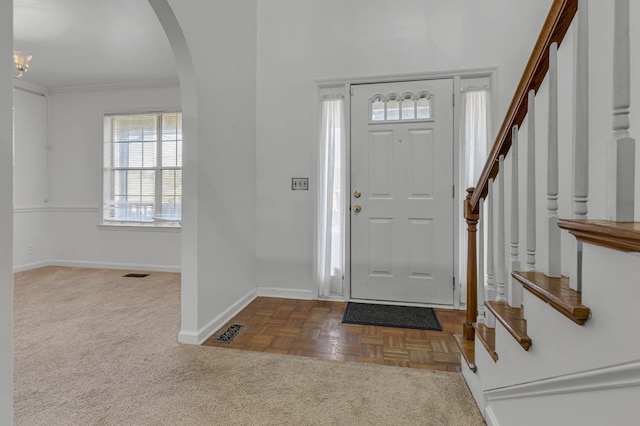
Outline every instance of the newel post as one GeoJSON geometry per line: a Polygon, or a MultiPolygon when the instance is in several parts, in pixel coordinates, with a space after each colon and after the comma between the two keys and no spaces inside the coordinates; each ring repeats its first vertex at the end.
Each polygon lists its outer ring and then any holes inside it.
{"type": "Polygon", "coordinates": [[[475,334],[473,324],[477,318],[477,313],[478,309],[477,302],[477,268],[476,239],[477,225],[479,218],[479,213],[474,213],[471,207],[471,198],[475,188],[468,188],[466,198],[464,202],[464,214],[467,224],[467,283],[466,320],[463,329],[463,335],[465,340],[475,340],[475,334]]]}

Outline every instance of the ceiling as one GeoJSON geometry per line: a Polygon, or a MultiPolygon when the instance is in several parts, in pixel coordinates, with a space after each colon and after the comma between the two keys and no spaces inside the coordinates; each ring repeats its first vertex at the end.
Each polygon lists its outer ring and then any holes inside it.
{"type": "Polygon", "coordinates": [[[168,40],[160,23],[147,0],[14,0],[14,49],[33,55],[29,70],[20,80],[50,89],[112,85],[125,85],[172,80],[177,80],[177,67],[168,40]]]}

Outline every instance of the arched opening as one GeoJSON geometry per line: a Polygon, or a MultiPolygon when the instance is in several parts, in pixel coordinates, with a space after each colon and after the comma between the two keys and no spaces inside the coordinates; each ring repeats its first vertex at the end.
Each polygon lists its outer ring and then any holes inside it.
{"type": "MultiPolygon", "coordinates": [[[[181,316],[182,330],[188,329],[193,330],[198,329],[197,307],[198,301],[198,223],[197,208],[198,198],[197,193],[198,155],[198,98],[196,74],[189,49],[185,38],[179,23],[167,0],[149,0],[149,1],[164,29],[174,54],[178,68],[182,103],[184,144],[183,149],[183,193],[181,266],[182,264],[181,316]]],[[[181,336],[180,341],[185,342],[185,337],[181,336]]]]}

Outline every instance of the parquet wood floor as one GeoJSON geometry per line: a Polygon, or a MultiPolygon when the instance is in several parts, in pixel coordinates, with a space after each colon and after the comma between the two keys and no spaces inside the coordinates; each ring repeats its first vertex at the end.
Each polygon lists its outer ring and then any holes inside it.
{"type": "Polygon", "coordinates": [[[204,345],[320,358],[343,361],[350,361],[446,371],[460,372],[460,353],[453,337],[454,333],[459,333],[465,320],[465,311],[434,309],[444,331],[432,331],[347,324],[342,324],[342,318],[347,302],[339,302],[258,297],[221,329],[220,334],[230,323],[242,323],[247,325],[232,343],[215,343],[211,341],[219,332],[207,340],[204,345]]]}

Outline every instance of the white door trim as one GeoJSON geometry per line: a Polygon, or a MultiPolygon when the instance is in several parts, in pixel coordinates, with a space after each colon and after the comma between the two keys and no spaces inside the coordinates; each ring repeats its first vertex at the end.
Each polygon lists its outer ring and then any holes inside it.
{"type": "MultiPolygon", "coordinates": [[[[351,160],[350,156],[351,138],[351,86],[358,84],[397,82],[416,80],[453,79],[455,104],[453,122],[454,177],[456,190],[454,200],[454,224],[459,224],[462,217],[462,202],[466,194],[466,188],[462,188],[462,182],[460,164],[459,122],[460,118],[459,107],[461,103],[460,94],[461,80],[469,78],[489,78],[491,95],[492,99],[496,99],[496,67],[472,68],[460,70],[446,70],[418,73],[396,74],[388,74],[373,76],[354,76],[350,77],[315,80],[313,97],[314,107],[314,140],[318,139],[320,124],[320,90],[331,88],[344,90],[345,99],[344,103],[347,151],[345,162],[347,169],[346,188],[350,189],[350,168],[351,160]]],[[[454,225],[454,257],[453,262],[455,274],[454,299],[454,309],[460,309],[462,290],[466,288],[466,277],[460,263],[461,237],[460,226],[454,225]]],[[[350,301],[351,286],[350,277],[350,250],[345,250],[345,265],[344,296],[340,300],[350,301]]],[[[317,233],[314,229],[313,266],[313,278],[316,294],[318,294],[318,272],[317,268],[318,250],[317,233]]],[[[320,144],[316,142],[313,152],[313,174],[318,180],[319,172],[320,144]]],[[[351,247],[350,234],[350,220],[345,220],[345,247],[351,247]]],[[[314,222],[317,230],[319,201],[317,193],[314,199],[314,222]]],[[[350,193],[345,191],[346,203],[350,203],[350,193]]],[[[492,118],[494,121],[497,114],[492,110],[492,118]]],[[[495,111],[495,101],[490,108],[495,111]]],[[[347,210],[346,215],[350,216],[350,210],[347,210]]],[[[373,300],[366,303],[375,303],[373,300]]],[[[493,136],[493,131],[489,133],[493,136]]]]}

